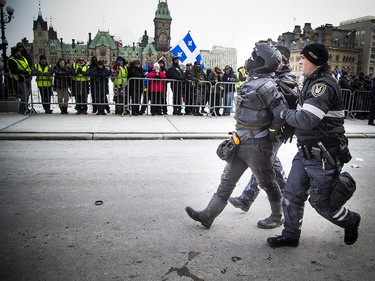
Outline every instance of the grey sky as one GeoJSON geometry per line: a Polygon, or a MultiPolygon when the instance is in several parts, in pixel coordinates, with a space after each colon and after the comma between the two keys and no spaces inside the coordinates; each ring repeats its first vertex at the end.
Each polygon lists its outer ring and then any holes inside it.
{"type": "MultiPolygon", "coordinates": [[[[288,31],[293,31],[295,24],[303,27],[306,22],[311,23],[313,28],[329,23],[337,26],[341,21],[369,15],[375,16],[375,5],[372,0],[364,0],[350,1],[336,0],[294,1],[290,0],[276,1],[217,0],[213,1],[193,0],[186,1],[176,0],[168,0],[168,5],[172,17],[171,46],[178,42],[189,30],[198,48],[211,50],[213,45],[238,48],[238,65],[242,64],[249,56],[256,41],[269,38],[277,40],[278,35],[288,31]],[[352,5],[345,4],[347,1],[352,5]]],[[[136,1],[120,0],[101,1],[93,0],[40,0],[43,18],[49,23],[51,16],[54,28],[57,32],[59,38],[63,38],[64,42],[69,43],[73,39],[86,42],[90,31],[94,37],[98,30],[106,30],[126,44],[137,42],[146,29],[150,37],[154,37],[153,21],[159,0],[140,0],[136,1]]],[[[22,38],[26,37],[29,41],[33,41],[33,20],[37,18],[39,7],[39,0],[7,0],[7,4],[15,8],[14,18],[6,27],[6,36],[11,47],[22,38]]]]}

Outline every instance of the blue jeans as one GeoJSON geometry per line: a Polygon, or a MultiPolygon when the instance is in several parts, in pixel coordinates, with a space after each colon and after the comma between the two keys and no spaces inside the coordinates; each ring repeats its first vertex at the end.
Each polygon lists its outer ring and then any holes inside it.
{"type": "Polygon", "coordinates": [[[233,112],[233,102],[234,92],[227,92],[226,94],[225,92],[224,102],[224,106],[223,113],[229,113],[233,112]]]}

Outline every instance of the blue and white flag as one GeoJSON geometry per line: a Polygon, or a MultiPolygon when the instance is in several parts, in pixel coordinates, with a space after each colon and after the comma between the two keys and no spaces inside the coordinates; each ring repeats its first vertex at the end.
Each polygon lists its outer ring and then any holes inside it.
{"type": "Polygon", "coordinates": [[[203,60],[197,47],[189,32],[188,32],[186,36],[179,41],[170,51],[171,51],[173,55],[178,57],[181,63],[185,64],[190,63],[194,64],[195,61],[199,61],[202,68],[203,70],[204,68],[203,60]]]}

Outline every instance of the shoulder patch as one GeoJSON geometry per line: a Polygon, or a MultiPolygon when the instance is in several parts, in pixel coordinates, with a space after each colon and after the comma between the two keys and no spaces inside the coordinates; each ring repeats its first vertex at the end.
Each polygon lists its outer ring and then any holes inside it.
{"type": "Polygon", "coordinates": [[[314,85],[313,84],[311,91],[312,95],[317,98],[318,97],[324,94],[327,88],[327,85],[323,83],[318,83],[314,85]]]}

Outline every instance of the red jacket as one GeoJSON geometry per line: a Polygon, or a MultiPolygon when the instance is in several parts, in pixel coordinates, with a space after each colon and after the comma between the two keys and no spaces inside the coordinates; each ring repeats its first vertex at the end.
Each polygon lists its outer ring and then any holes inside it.
{"type": "Polygon", "coordinates": [[[166,74],[162,71],[161,70],[158,74],[154,71],[151,71],[151,72],[147,74],[147,78],[151,78],[149,81],[149,92],[158,93],[163,93],[165,90],[166,82],[162,81],[158,81],[161,79],[166,79],[166,74]]]}

